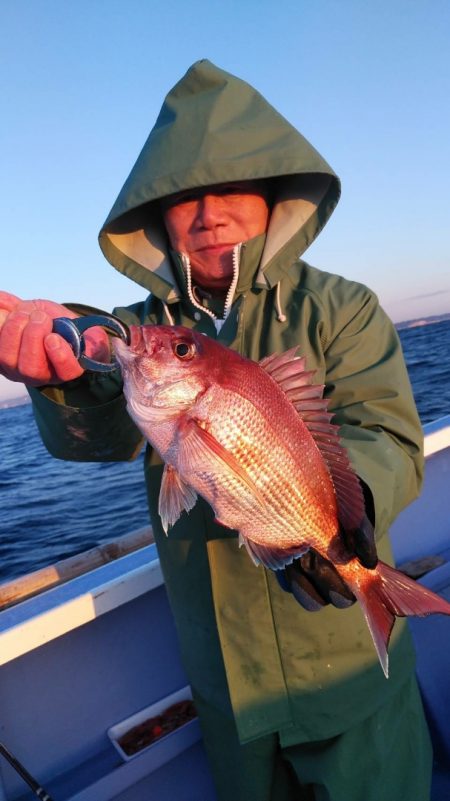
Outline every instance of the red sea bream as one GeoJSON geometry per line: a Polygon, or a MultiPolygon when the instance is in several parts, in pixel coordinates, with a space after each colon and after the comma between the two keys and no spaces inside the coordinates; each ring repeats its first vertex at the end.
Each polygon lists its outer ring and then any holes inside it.
{"type": "Polygon", "coordinates": [[[189,512],[200,494],[213,508],[218,522],[239,532],[239,539],[256,563],[278,571],[312,547],[331,562],[361,604],[384,672],[388,676],[388,643],[396,616],[450,613],[449,603],[381,561],[374,569],[365,568],[345,547],[340,531],[357,530],[365,515],[363,493],[326,408],[322,387],[315,385],[296,349],[254,363],[198,332],[177,326],[131,326],[131,345],[115,342],[116,355],[121,366],[129,414],[165,463],[158,510],[166,533],[184,511],[189,512]]]}

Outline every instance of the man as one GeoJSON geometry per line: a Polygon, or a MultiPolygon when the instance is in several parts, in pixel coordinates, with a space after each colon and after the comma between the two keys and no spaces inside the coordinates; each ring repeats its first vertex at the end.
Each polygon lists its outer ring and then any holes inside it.
{"type": "MultiPolygon", "coordinates": [[[[422,474],[421,432],[396,332],[367,287],[312,268],[299,258],[327,221],[339,199],[340,187],[336,174],[300,134],[248,85],[203,60],[195,64],[166,97],[157,122],[100,233],[100,247],[113,266],[151,292],[145,302],[115,310],[126,322],[180,324],[197,329],[253,359],[298,346],[326,392],[354,468],[364,487],[368,514],[374,522],[380,558],[391,559],[386,530],[399,511],[417,496],[422,474]]],[[[384,679],[359,608],[341,585],[344,610],[327,603],[334,578],[332,567],[304,560],[305,608],[310,597],[322,611],[313,615],[281,589],[273,572],[254,567],[233,533],[216,524],[212,511],[202,500],[164,536],[157,512],[162,466],[158,454],[148,447],[145,466],[152,522],[165,579],[220,801],[282,801],[313,798],[317,801],[370,801],[408,797],[420,801],[429,799],[430,747],[414,677],[414,657],[405,624],[396,623],[390,649],[390,679],[384,679]]],[[[51,319],[63,313],[62,308],[45,302],[26,304],[3,294],[4,323],[0,337],[0,368],[9,377],[39,388],[31,390],[36,418],[46,446],[57,458],[113,460],[134,458],[142,439],[125,412],[120,377],[83,374],[66,344],[51,332],[51,319]]],[[[92,330],[88,355],[102,355],[106,345],[103,333],[92,330]]],[[[375,555],[368,536],[358,554],[362,561],[375,555]]]]}

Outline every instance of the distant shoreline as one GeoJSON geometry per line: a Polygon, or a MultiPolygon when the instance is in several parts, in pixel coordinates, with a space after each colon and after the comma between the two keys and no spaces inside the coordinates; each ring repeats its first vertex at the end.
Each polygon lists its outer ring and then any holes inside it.
{"type": "Polygon", "coordinates": [[[18,397],[5,399],[0,401],[0,409],[12,408],[18,406],[25,405],[31,403],[31,400],[28,394],[22,395],[18,397]]]}
{"type": "Polygon", "coordinates": [[[435,315],[424,318],[417,318],[405,321],[400,322],[395,324],[396,330],[401,330],[425,326],[435,324],[444,321],[450,320],[450,313],[447,313],[439,315],[435,315]]]}

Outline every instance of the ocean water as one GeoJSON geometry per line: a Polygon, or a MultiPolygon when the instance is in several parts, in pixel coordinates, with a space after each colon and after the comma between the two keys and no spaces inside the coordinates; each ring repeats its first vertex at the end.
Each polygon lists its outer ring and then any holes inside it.
{"type": "Polygon", "coordinates": [[[450,320],[446,320],[439,323],[401,330],[399,333],[415,399],[422,423],[426,423],[450,413],[450,320]]]}
{"type": "MultiPolygon", "coordinates": [[[[0,582],[40,568],[149,524],[143,476],[143,454],[131,463],[96,464],[66,462],[54,459],[48,454],[39,437],[30,405],[0,410],[0,582]]],[[[421,420],[425,423],[450,413],[450,320],[432,325],[402,330],[400,336],[421,420]]]]}
{"type": "Polygon", "coordinates": [[[50,456],[41,441],[34,419],[31,404],[0,410],[0,582],[48,565],[149,524],[145,488],[143,480],[143,451],[134,462],[109,463],[78,463],[61,461],[50,456]]]}

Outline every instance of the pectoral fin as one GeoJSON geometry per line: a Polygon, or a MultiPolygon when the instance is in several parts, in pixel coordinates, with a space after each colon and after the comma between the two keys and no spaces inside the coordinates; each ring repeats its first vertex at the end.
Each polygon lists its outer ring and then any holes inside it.
{"type": "Polygon", "coordinates": [[[183,462],[186,472],[189,473],[190,465],[197,466],[203,454],[211,465],[211,458],[215,464],[215,470],[225,475],[230,473],[247,487],[263,508],[266,507],[265,499],[253,480],[246,470],[233,454],[227,451],[215,437],[196,419],[190,418],[185,424],[182,446],[182,454],[183,462]]]}
{"type": "Polygon", "coordinates": [[[169,527],[176,522],[183,511],[188,511],[195,505],[197,498],[196,492],[187,484],[182,480],[175,468],[170,465],[166,464],[164,468],[159,498],[159,513],[164,531],[167,534],[169,527]]]}

